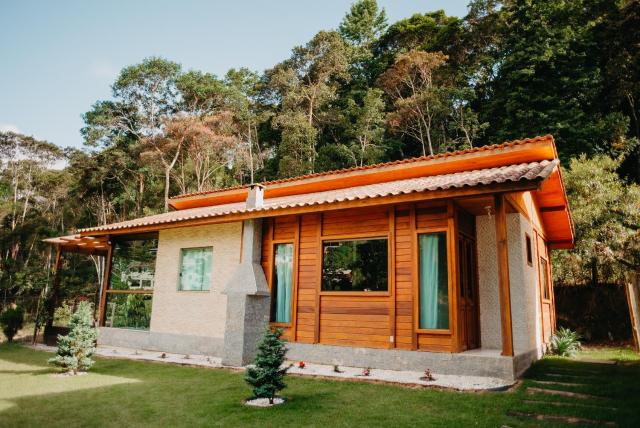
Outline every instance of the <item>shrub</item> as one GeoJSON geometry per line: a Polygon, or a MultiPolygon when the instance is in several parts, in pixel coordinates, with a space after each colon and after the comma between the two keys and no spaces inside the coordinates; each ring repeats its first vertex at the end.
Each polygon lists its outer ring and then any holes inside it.
{"type": "Polygon", "coordinates": [[[285,389],[284,377],[288,368],[281,368],[285,360],[286,350],[284,342],[281,338],[283,331],[279,329],[272,331],[268,328],[263,338],[258,347],[258,352],[255,361],[255,367],[249,367],[244,380],[253,387],[253,393],[255,398],[268,398],[271,405],[279,390],[285,389]]]}
{"type": "Polygon", "coordinates": [[[95,344],[97,337],[97,332],[93,325],[93,305],[87,301],[83,301],[78,306],[76,311],[71,317],[69,323],[70,331],[68,335],[62,336],[58,336],[58,344],[57,355],[49,360],[49,363],[53,364],[62,368],[65,372],[69,372],[75,375],[80,371],[86,371],[94,364],[91,358],[95,352],[95,344]]]}
{"type": "Polygon", "coordinates": [[[550,349],[553,354],[565,357],[570,357],[576,354],[581,349],[580,336],[578,333],[566,328],[561,327],[552,337],[550,343],[550,349]]]}
{"type": "Polygon", "coordinates": [[[4,311],[0,314],[0,325],[4,334],[7,338],[8,342],[12,342],[14,337],[21,328],[22,328],[24,320],[24,313],[22,309],[18,307],[14,308],[9,308],[4,311]]]}

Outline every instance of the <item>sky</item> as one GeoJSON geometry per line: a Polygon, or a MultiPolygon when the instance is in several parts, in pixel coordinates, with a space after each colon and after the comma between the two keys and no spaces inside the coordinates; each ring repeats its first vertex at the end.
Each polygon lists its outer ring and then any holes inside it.
{"type": "MultiPolygon", "coordinates": [[[[292,47],[306,43],[319,31],[336,28],[353,0],[128,0],[56,0],[0,0],[0,131],[14,131],[52,142],[60,146],[81,147],[82,115],[98,100],[111,98],[110,86],[121,69],[150,56],[160,56],[180,63],[184,69],[195,69],[223,76],[229,68],[247,67],[260,72],[289,57],[292,47]]],[[[378,0],[379,5],[386,9],[389,24],[414,14],[443,9],[450,15],[465,16],[468,0],[378,0]]]]}

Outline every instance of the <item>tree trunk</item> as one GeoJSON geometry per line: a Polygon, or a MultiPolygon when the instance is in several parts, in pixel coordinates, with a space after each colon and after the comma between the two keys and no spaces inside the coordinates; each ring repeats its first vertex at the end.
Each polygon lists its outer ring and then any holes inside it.
{"type": "Polygon", "coordinates": [[[165,174],[164,195],[164,211],[168,213],[169,207],[169,198],[170,176],[170,168],[165,168],[165,174]]]}

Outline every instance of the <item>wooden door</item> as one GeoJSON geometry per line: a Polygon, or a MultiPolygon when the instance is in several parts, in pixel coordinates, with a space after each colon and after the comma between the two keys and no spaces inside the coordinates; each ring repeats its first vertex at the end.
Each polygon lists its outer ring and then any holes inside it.
{"type": "Polygon", "coordinates": [[[459,276],[460,280],[459,293],[459,312],[461,336],[461,343],[463,350],[468,350],[480,347],[479,326],[479,307],[478,303],[476,245],[475,240],[466,235],[460,234],[458,241],[459,276]]]}

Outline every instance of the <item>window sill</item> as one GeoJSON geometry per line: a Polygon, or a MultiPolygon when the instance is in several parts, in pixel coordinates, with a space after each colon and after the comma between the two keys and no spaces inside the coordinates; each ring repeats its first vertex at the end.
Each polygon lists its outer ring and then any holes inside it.
{"type": "Polygon", "coordinates": [[[370,292],[364,291],[321,291],[319,296],[351,296],[355,297],[360,296],[388,297],[392,294],[387,291],[368,291],[370,292]]]}
{"type": "Polygon", "coordinates": [[[450,329],[416,329],[416,333],[421,334],[439,335],[444,336],[448,335],[449,337],[452,334],[450,329]]]}
{"type": "Polygon", "coordinates": [[[270,326],[275,327],[283,327],[288,328],[292,327],[292,323],[291,322],[287,323],[283,322],[276,322],[270,321],[269,324],[270,326]]]}

